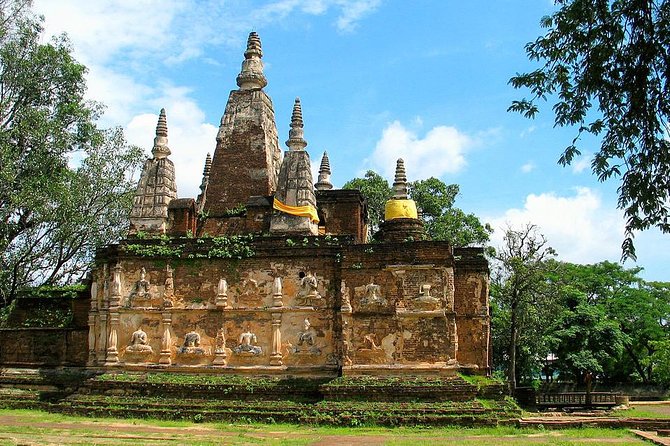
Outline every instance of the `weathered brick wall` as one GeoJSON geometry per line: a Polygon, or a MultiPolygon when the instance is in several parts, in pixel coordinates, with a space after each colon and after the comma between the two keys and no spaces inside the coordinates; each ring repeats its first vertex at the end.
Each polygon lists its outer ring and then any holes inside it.
{"type": "Polygon", "coordinates": [[[100,254],[96,282],[107,286],[97,286],[95,322],[96,355],[99,364],[105,362],[111,316],[106,318],[111,265],[121,264],[121,307],[119,311],[118,345],[120,361],[133,363],[133,358],[124,354],[134,331],[141,327],[147,333],[153,354],[142,358],[142,362],[157,363],[167,319],[171,336],[172,364],[207,365],[213,362],[217,330],[224,327],[228,366],[270,366],[275,326],[279,328],[281,339],[279,348],[284,366],[331,367],[345,362],[343,347],[354,365],[463,364],[476,366],[482,372],[488,371],[489,337],[487,264],[480,250],[458,250],[455,257],[448,243],[431,241],[358,245],[345,238],[321,237],[256,237],[252,243],[254,256],[242,259],[203,258],[212,240],[179,239],[185,246],[181,259],[174,259],[131,256],[116,246],[100,254]],[[194,330],[201,336],[201,347],[207,352],[200,358],[185,358],[173,353],[183,344],[185,335],[194,330]],[[318,280],[318,292],[322,299],[314,306],[300,302],[299,295],[302,278],[313,274],[318,280]],[[235,355],[242,332],[253,332],[263,353],[257,356],[235,355]],[[146,271],[146,278],[151,284],[152,296],[141,301],[131,298],[143,267],[146,271]],[[177,303],[173,309],[162,308],[162,298],[170,264],[177,303]],[[316,340],[314,353],[297,348],[307,318],[316,340]],[[227,282],[227,308],[217,307],[217,287],[223,277],[227,282]],[[283,306],[276,308],[273,298],[274,277],[281,277],[283,306]],[[346,301],[353,309],[351,313],[339,313],[346,301]],[[372,295],[379,299],[378,305],[367,302],[372,295]]]}
{"type": "Polygon", "coordinates": [[[353,235],[358,243],[363,243],[367,237],[367,205],[363,196],[358,190],[322,190],[316,191],[317,205],[320,221],[319,225],[325,227],[325,233],[338,235],[343,234],[353,235]]]}
{"type": "MultiPolygon", "coordinates": [[[[332,248],[314,246],[310,240],[303,246],[303,240],[296,240],[297,246],[288,247],[284,239],[269,239],[255,244],[256,256],[245,259],[160,259],[131,257],[122,259],[121,284],[122,307],[119,311],[118,347],[121,360],[140,360],[150,363],[157,363],[161,349],[165,315],[169,314],[172,343],[175,350],[183,344],[185,335],[194,330],[202,337],[200,346],[206,353],[200,358],[187,358],[173,353],[172,363],[186,365],[209,365],[214,358],[217,330],[224,328],[229,366],[268,366],[273,348],[273,320],[279,320],[282,339],[280,351],[284,364],[322,366],[334,363],[337,343],[333,339],[335,303],[337,296],[335,255],[332,248]],[[296,300],[302,277],[309,272],[318,278],[318,291],[322,298],[316,308],[302,307],[296,300]],[[124,350],[131,342],[132,333],[139,328],[146,332],[153,352],[140,358],[125,358],[124,350]],[[256,335],[262,354],[255,356],[236,355],[234,350],[239,344],[239,335],[248,331],[256,335]],[[179,302],[173,309],[161,309],[168,263],[172,270],[175,294],[179,302]],[[294,348],[299,342],[299,334],[304,331],[305,318],[309,320],[315,337],[314,352],[299,352],[294,348]],[[131,297],[143,267],[146,272],[146,279],[151,283],[152,297],[141,301],[131,297]],[[279,308],[273,306],[273,282],[275,277],[282,278],[284,306],[279,308]],[[228,307],[223,309],[216,306],[218,282],[226,278],[228,307]]],[[[98,359],[104,358],[109,343],[105,336],[96,338],[96,350],[98,359]]],[[[109,321],[97,317],[96,333],[109,333],[109,321]]],[[[104,298],[99,298],[100,313],[106,313],[104,298]]],[[[101,284],[105,280],[98,271],[97,279],[101,284]]]]}
{"type": "Polygon", "coordinates": [[[82,366],[86,363],[88,352],[87,341],[88,329],[22,328],[14,328],[10,329],[0,329],[0,336],[2,340],[0,344],[0,364],[7,365],[42,365],[55,366],[59,365],[82,366]]]}

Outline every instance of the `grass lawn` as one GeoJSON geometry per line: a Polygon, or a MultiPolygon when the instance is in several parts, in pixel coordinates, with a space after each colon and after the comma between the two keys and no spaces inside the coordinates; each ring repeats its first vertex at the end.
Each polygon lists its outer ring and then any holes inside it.
{"type": "Polygon", "coordinates": [[[652,418],[665,419],[670,418],[670,404],[654,405],[637,404],[628,409],[615,411],[614,414],[618,416],[627,417],[652,418]]]}
{"type": "Polygon", "coordinates": [[[482,445],[643,445],[647,443],[634,437],[627,430],[601,429],[573,429],[556,431],[520,429],[509,427],[466,429],[462,428],[351,428],[304,426],[280,424],[249,424],[197,423],[152,420],[73,417],[30,410],[0,410],[0,445],[53,445],[126,445],[182,445],[331,445],[341,446],[354,445],[368,446],[385,445],[393,446],[482,445]]]}

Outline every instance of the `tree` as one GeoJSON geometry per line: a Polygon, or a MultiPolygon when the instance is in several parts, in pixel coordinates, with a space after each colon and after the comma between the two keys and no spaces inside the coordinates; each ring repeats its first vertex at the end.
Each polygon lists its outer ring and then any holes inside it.
{"type": "Polygon", "coordinates": [[[9,305],[22,287],[46,284],[50,285],[69,283],[82,277],[88,267],[94,250],[111,242],[119,237],[124,228],[124,217],[128,214],[133,186],[130,175],[140,162],[140,150],[127,146],[119,129],[101,130],[94,124],[102,107],[84,100],[86,68],[73,59],[68,41],[64,36],[49,43],[42,43],[42,23],[20,7],[24,2],[0,2],[0,163],[0,305],[9,305]]]}
{"type": "Polygon", "coordinates": [[[521,347],[528,349],[526,358],[533,357],[538,362],[541,356],[546,357],[548,350],[542,345],[543,339],[535,330],[546,326],[548,320],[555,311],[552,293],[548,292],[546,278],[552,264],[549,260],[556,255],[555,251],[549,246],[545,237],[538,233],[536,225],[528,224],[518,230],[508,227],[505,233],[503,246],[498,249],[494,259],[492,274],[491,295],[492,305],[501,314],[493,316],[498,320],[506,321],[505,327],[493,327],[497,332],[496,337],[505,343],[507,374],[511,388],[515,389],[517,384],[518,354],[521,347]]]}
{"type": "MultiPolygon", "coordinates": [[[[467,214],[460,209],[454,207],[456,198],[459,193],[459,186],[455,184],[447,185],[439,179],[432,177],[425,180],[420,180],[409,183],[409,196],[416,202],[420,217],[425,222],[427,234],[434,240],[448,240],[455,246],[482,245],[488,242],[493,229],[487,224],[482,224],[474,214],[467,214]]],[[[370,170],[366,172],[364,178],[356,178],[345,183],[344,189],[359,189],[367,199],[369,224],[371,233],[376,232],[384,217],[385,204],[393,195],[393,191],[386,180],[375,172],[370,170]]]]}
{"type": "Polygon", "coordinates": [[[582,152],[582,134],[591,134],[601,138],[600,146],[592,161],[592,172],[602,181],[614,177],[620,178],[618,207],[624,211],[626,222],[626,233],[622,244],[623,258],[635,258],[634,231],[656,227],[665,233],[670,232],[670,143],[668,139],[670,111],[670,0],[628,1],[586,0],[555,0],[559,10],[540,21],[548,33],[525,46],[527,54],[532,61],[541,61],[545,64],[535,71],[515,75],[509,82],[516,88],[529,88],[533,97],[513,102],[509,109],[530,118],[538,113],[537,101],[551,99],[554,103],[555,122],[556,126],[576,126],[577,134],[559,159],[559,164],[566,165],[582,152]]]}
{"type": "Polygon", "coordinates": [[[387,180],[377,173],[369,169],[365,174],[363,178],[355,178],[347,182],[343,185],[343,189],[356,189],[360,191],[367,200],[368,214],[368,222],[370,234],[374,234],[379,228],[380,223],[384,220],[384,210],[386,201],[393,197],[393,192],[387,180]]]}
{"type": "Polygon", "coordinates": [[[602,379],[612,381],[628,381],[635,377],[646,384],[654,380],[654,364],[652,357],[656,351],[655,343],[668,339],[668,319],[670,315],[670,302],[667,284],[645,282],[638,275],[642,268],[625,269],[619,264],[606,261],[590,265],[580,265],[560,262],[547,278],[552,283],[558,295],[561,311],[556,314],[553,325],[546,329],[552,339],[552,351],[558,355],[557,364],[564,376],[579,379],[588,372],[599,375],[602,379]]]}
{"type": "Polygon", "coordinates": [[[460,209],[454,207],[455,201],[459,193],[459,186],[455,184],[447,185],[438,179],[432,177],[425,180],[420,180],[410,183],[409,192],[411,198],[415,201],[420,212],[420,216],[426,225],[426,229],[431,238],[435,240],[448,240],[455,246],[482,245],[487,243],[493,230],[489,224],[482,224],[474,214],[467,214],[460,209]]]}

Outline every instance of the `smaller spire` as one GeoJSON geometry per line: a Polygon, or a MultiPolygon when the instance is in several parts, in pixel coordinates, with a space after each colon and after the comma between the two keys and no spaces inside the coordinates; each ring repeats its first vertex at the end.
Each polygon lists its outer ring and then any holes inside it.
{"type": "Polygon", "coordinates": [[[330,166],[328,155],[326,151],[324,151],[321,162],[318,174],[318,181],[315,185],[316,190],[329,190],[333,188],[333,186],[330,180],[331,171],[330,166]]]}
{"type": "Polygon", "coordinates": [[[300,99],[296,97],[292,113],[289,135],[289,139],[285,142],[291,151],[300,150],[304,150],[308,143],[304,140],[303,121],[302,112],[300,99]]]}
{"type": "Polygon", "coordinates": [[[209,177],[212,165],[212,160],[211,155],[209,152],[207,153],[203,172],[203,177],[209,177]]]}
{"type": "Polygon", "coordinates": [[[156,128],[156,135],[154,139],[154,145],[152,151],[154,158],[158,159],[165,158],[171,154],[171,152],[168,146],[168,132],[167,125],[166,112],[164,108],[162,108],[159,115],[158,122],[156,128]]]}
{"type": "Polygon", "coordinates": [[[398,158],[395,173],[395,179],[393,185],[394,196],[392,197],[395,199],[401,199],[403,200],[408,199],[408,190],[406,174],[403,158],[398,158]]]}
{"type": "Polygon", "coordinates": [[[262,53],[261,40],[256,32],[251,32],[248,37],[247,48],[244,54],[245,59],[242,64],[241,72],[237,77],[237,85],[243,90],[261,89],[267,85],[267,80],[263,72],[262,53]]]}
{"type": "Polygon", "coordinates": [[[205,203],[211,169],[212,163],[212,159],[210,153],[207,154],[203,171],[203,175],[200,187],[201,192],[198,196],[196,200],[197,211],[200,213],[203,209],[205,203]]]}

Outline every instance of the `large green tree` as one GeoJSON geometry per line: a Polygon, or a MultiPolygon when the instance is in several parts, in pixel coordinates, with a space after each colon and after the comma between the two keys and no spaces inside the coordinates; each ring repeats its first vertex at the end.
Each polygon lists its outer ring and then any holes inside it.
{"type": "Polygon", "coordinates": [[[553,350],[558,356],[558,366],[567,376],[577,377],[587,371],[598,374],[604,379],[612,381],[624,381],[639,380],[647,384],[654,380],[654,364],[652,357],[656,351],[656,342],[669,339],[670,299],[669,284],[644,282],[639,276],[641,268],[624,268],[619,264],[605,261],[596,264],[584,265],[560,263],[548,280],[555,285],[561,304],[561,312],[556,315],[554,326],[550,329],[553,340],[553,350]]]}
{"type": "Polygon", "coordinates": [[[140,161],[140,151],[126,144],[120,129],[102,130],[95,124],[101,110],[100,105],[84,100],[86,68],[73,58],[71,48],[65,36],[44,44],[42,23],[25,8],[27,2],[0,1],[0,136],[0,305],[8,305],[22,287],[46,284],[62,284],[77,280],[84,274],[95,249],[117,239],[124,228],[123,216],[128,212],[133,186],[130,175],[140,161]]]}
{"type": "Polygon", "coordinates": [[[509,109],[532,118],[538,113],[538,101],[552,101],[556,125],[576,127],[576,135],[559,159],[559,164],[568,165],[584,149],[581,134],[593,134],[601,140],[592,162],[592,171],[602,181],[612,177],[620,178],[618,207],[623,210],[626,218],[626,234],[622,245],[623,257],[636,257],[633,242],[634,231],[655,227],[666,233],[670,231],[670,143],[668,139],[670,110],[670,0],[556,0],[557,12],[540,20],[547,33],[525,46],[529,59],[542,63],[541,67],[531,72],[516,75],[509,81],[515,88],[529,88],[532,97],[513,102],[509,109]]]}
{"type": "MultiPolygon", "coordinates": [[[[409,196],[416,202],[420,217],[424,221],[427,234],[434,240],[449,240],[454,246],[485,245],[489,240],[492,229],[489,224],[482,224],[478,217],[473,214],[467,214],[462,210],[454,206],[456,198],[459,193],[459,186],[455,184],[448,185],[438,179],[432,177],[425,180],[420,180],[409,183],[409,196]]],[[[369,224],[371,233],[376,232],[383,220],[385,204],[393,195],[393,190],[389,185],[388,181],[374,171],[367,171],[363,178],[356,178],[345,183],[344,189],[359,189],[367,199],[369,224]]]]}
{"type": "Polygon", "coordinates": [[[513,390],[516,386],[520,374],[524,378],[529,378],[541,368],[541,362],[549,352],[544,330],[548,325],[556,311],[555,294],[549,289],[546,278],[553,266],[551,260],[556,254],[543,235],[539,233],[537,227],[531,224],[518,228],[508,227],[505,232],[503,245],[497,249],[492,263],[491,298],[494,314],[493,326],[495,343],[503,354],[498,354],[498,366],[506,370],[509,384],[513,390]]]}

